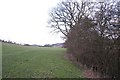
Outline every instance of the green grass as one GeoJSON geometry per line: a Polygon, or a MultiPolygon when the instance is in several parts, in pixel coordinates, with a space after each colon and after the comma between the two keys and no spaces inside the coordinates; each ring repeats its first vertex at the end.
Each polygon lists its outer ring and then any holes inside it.
{"type": "Polygon", "coordinates": [[[77,78],[81,77],[81,70],[77,68],[68,60],[63,57],[65,52],[66,52],[66,49],[62,48],[58,48],[42,47],[30,47],[17,45],[5,43],[3,43],[2,46],[2,77],[5,78],[77,78]]]}

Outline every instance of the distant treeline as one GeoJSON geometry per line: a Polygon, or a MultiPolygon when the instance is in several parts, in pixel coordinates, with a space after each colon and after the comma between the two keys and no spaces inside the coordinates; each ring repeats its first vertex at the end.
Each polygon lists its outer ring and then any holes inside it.
{"type": "Polygon", "coordinates": [[[9,41],[0,39],[0,42],[8,43],[13,44],[22,45],[27,46],[31,46],[44,47],[65,47],[65,44],[63,43],[50,44],[41,45],[35,44],[30,45],[32,44],[22,44],[18,43],[8,40],[9,41]]]}
{"type": "Polygon", "coordinates": [[[0,39],[0,42],[9,43],[14,44],[23,45],[9,40],[7,41],[8,40],[4,40],[0,39]]]}
{"type": "Polygon", "coordinates": [[[45,47],[60,47],[65,48],[65,44],[63,43],[58,43],[54,44],[50,44],[40,45],[35,44],[33,45],[28,44],[24,44],[24,46],[32,46],[45,47]]]}

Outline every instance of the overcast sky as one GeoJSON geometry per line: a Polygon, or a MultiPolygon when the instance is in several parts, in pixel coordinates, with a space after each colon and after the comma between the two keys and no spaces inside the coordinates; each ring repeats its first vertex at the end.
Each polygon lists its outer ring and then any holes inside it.
{"type": "Polygon", "coordinates": [[[42,45],[50,43],[49,44],[55,43],[64,42],[60,37],[61,36],[60,34],[58,35],[50,33],[51,29],[46,27],[47,26],[48,16],[49,10],[57,5],[58,0],[0,0],[0,39],[2,39],[14,41],[20,43],[38,44],[42,45]]]}

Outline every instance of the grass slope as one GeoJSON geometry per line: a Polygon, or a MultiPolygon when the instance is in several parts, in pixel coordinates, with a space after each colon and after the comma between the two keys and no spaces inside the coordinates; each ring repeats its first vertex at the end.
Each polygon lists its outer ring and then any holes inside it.
{"type": "Polygon", "coordinates": [[[61,48],[57,48],[39,47],[30,47],[17,45],[5,43],[3,43],[2,46],[2,67],[3,65],[2,70],[3,70],[2,73],[3,74],[2,77],[5,78],[79,78],[81,74],[81,70],[80,70],[70,63],[70,61],[66,60],[63,56],[66,50],[67,49],[61,48]]]}

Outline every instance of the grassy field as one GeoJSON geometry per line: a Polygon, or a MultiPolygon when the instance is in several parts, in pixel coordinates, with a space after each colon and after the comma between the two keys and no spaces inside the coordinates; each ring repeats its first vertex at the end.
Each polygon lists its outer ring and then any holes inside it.
{"type": "Polygon", "coordinates": [[[74,66],[71,62],[63,57],[66,50],[67,49],[62,48],[58,48],[42,47],[30,47],[17,45],[5,43],[3,43],[2,46],[2,77],[5,78],[77,78],[81,77],[81,73],[82,71],[74,66]]]}

